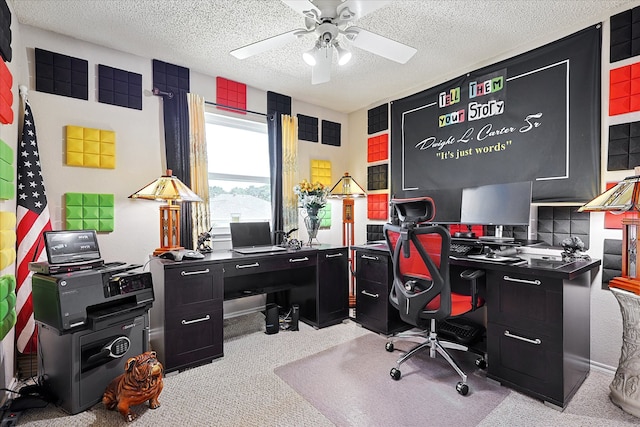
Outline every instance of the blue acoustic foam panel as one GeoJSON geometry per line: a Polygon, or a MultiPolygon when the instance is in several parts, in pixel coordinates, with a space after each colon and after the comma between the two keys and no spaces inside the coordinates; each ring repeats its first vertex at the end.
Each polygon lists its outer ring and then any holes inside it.
{"type": "Polygon", "coordinates": [[[388,116],[388,104],[383,104],[379,106],[368,110],[368,134],[370,135],[388,129],[389,125],[388,116]]]}
{"type": "Polygon", "coordinates": [[[297,115],[298,121],[298,139],[313,142],[319,142],[318,117],[312,117],[300,114],[297,115]]]}
{"type": "Polygon", "coordinates": [[[98,80],[99,84],[98,97],[99,102],[138,110],[142,110],[142,75],[124,70],[113,68],[105,65],[99,64],[98,69],[98,80]]]}
{"type": "Polygon", "coordinates": [[[640,55],[640,6],[615,15],[610,18],[610,63],[640,55]]]}
{"type": "Polygon", "coordinates": [[[173,93],[177,93],[181,90],[188,92],[190,89],[190,74],[188,68],[183,67],[167,63],[155,59],[152,61],[153,67],[153,87],[165,92],[173,93]]]}
{"type": "Polygon", "coordinates": [[[326,145],[339,146],[341,145],[341,124],[339,123],[323,120],[322,121],[322,137],[321,143],[326,145]]]}
{"type": "Polygon", "coordinates": [[[609,142],[608,149],[607,170],[611,171],[618,170],[625,170],[632,169],[636,166],[640,165],[640,122],[633,122],[609,126],[609,142]]]}
{"type": "Polygon", "coordinates": [[[35,48],[36,90],[42,92],[80,99],[88,100],[88,61],[81,59],[37,48],[35,48]]]}
{"type": "Polygon", "coordinates": [[[267,94],[267,113],[276,112],[287,115],[291,115],[291,97],[274,92],[268,91],[267,94]]]}
{"type": "Polygon", "coordinates": [[[5,62],[11,62],[12,58],[12,51],[11,44],[12,40],[11,23],[11,13],[5,0],[0,0],[0,54],[5,62]]]}

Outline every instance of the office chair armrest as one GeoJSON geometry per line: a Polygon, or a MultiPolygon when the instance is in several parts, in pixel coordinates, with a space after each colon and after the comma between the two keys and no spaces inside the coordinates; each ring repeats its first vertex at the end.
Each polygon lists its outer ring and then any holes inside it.
{"type": "Polygon", "coordinates": [[[484,270],[479,270],[467,269],[460,273],[461,278],[470,282],[470,288],[472,299],[472,310],[478,309],[477,302],[477,279],[485,274],[484,270]]]}

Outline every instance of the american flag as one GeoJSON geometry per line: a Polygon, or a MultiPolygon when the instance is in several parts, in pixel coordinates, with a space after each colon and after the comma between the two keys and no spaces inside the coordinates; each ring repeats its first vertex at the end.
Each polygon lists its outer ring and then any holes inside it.
{"type": "Polygon", "coordinates": [[[37,332],[35,326],[32,298],[32,285],[31,280],[33,273],[28,268],[28,263],[32,261],[46,261],[46,253],[44,249],[43,231],[51,230],[51,225],[44,184],[43,182],[34,121],[29,103],[25,101],[24,123],[17,156],[17,247],[16,302],[17,315],[16,328],[16,343],[18,351],[24,354],[36,352],[37,348],[37,332]]]}

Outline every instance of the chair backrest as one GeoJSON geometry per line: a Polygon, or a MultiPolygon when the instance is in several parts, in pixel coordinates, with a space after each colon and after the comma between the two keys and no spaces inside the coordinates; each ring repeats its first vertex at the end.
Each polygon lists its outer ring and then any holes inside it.
{"type": "Polygon", "coordinates": [[[449,275],[449,254],[451,237],[448,230],[442,226],[427,224],[435,215],[435,208],[431,197],[406,199],[392,199],[391,204],[400,221],[400,225],[386,224],[383,229],[385,238],[392,254],[394,280],[389,299],[391,304],[398,309],[403,321],[421,327],[432,318],[437,320],[449,317],[451,310],[451,293],[449,275]]]}

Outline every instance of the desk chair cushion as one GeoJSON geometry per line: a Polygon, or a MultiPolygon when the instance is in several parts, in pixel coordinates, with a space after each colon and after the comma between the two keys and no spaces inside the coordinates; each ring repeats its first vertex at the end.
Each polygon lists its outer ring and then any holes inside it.
{"type": "MultiPolygon", "coordinates": [[[[484,299],[478,296],[476,306],[475,308],[472,301],[472,296],[459,294],[452,292],[451,295],[451,311],[450,316],[453,317],[461,315],[469,312],[475,310],[475,309],[484,305],[484,299]]],[[[425,308],[429,311],[435,311],[439,309],[440,305],[440,295],[438,295],[426,304],[425,308]]]]}

